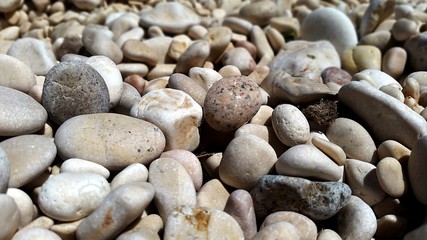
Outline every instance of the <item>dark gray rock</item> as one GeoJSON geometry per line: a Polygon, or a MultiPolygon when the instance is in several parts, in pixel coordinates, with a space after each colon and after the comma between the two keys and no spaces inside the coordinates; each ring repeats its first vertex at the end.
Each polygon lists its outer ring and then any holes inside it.
{"type": "Polygon", "coordinates": [[[78,61],[67,61],[56,65],[48,72],[44,83],[42,97],[42,103],[48,113],[51,120],[58,124],[61,124],[68,119],[75,116],[86,114],[108,112],[109,110],[109,93],[106,84],[100,74],[93,68],[84,62],[78,61]]]}
{"type": "Polygon", "coordinates": [[[251,192],[254,203],[255,211],[258,219],[264,219],[268,214],[279,211],[294,211],[305,215],[314,220],[324,220],[333,216],[343,207],[348,203],[351,195],[351,189],[347,184],[339,182],[316,182],[301,178],[276,175],[264,175],[251,192]]]}

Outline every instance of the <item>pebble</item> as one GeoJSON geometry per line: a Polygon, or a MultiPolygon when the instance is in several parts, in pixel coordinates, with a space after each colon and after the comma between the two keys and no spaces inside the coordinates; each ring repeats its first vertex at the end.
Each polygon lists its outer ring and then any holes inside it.
{"type": "Polygon", "coordinates": [[[56,220],[65,221],[73,221],[81,219],[87,216],[99,206],[103,200],[105,196],[109,193],[110,189],[108,182],[100,175],[92,173],[69,173],[62,173],[49,178],[42,186],[38,198],[38,204],[43,213],[56,220]]]}
{"type": "Polygon", "coordinates": [[[274,52],[270,45],[266,36],[264,32],[259,26],[255,25],[252,28],[250,33],[250,37],[251,41],[256,48],[257,50],[257,56],[261,59],[258,65],[265,65],[269,64],[274,57],[274,52]]]}
{"type": "Polygon", "coordinates": [[[408,61],[413,69],[413,71],[423,71],[427,70],[427,66],[423,57],[426,53],[424,49],[419,47],[420,46],[424,45],[427,41],[427,34],[421,33],[411,37],[411,38],[406,41],[405,42],[403,46],[406,51],[408,54],[408,61]]]}
{"type": "Polygon", "coordinates": [[[334,231],[330,229],[322,229],[319,233],[317,237],[317,240],[342,240],[342,238],[334,231]]]}
{"type": "Polygon", "coordinates": [[[159,233],[154,232],[153,230],[141,227],[132,231],[129,231],[119,235],[116,239],[117,240],[127,240],[142,239],[155,240],[159,240],[161,239],[158,234],[159,233]]]}
{"type": "Polygon", "coordinates": [[[50,230],[54,232],[60,236],[63,240],[70,239],[74,239],[75,237],[75,235],[78,225],[84,220],[82,219],[76,221],[63,223],[53,225],[48,228],[50,230]]]}
{"type": "Polygon", "coordinates": [[[51,165],[55,158],[57,153],[57,149],[51,138],[39,135],[23,135],[15,137],[0,142],[0,146],[6,153],[9,164],[10,174],[8,187],[19,188],[32,181],[38,177],[51,165]]]}
{"type": "Polygon", "coordinates": [[[284,221],[280,222],[278,222],[267,226],[263,228],[257,233],[253,239],[253,240],[274,239],[284,239],[295,240],[299,240],[301,239],[299,235],[298,229],[292,224],[284,221]]]}
{"type": "Polygon", "coordinates": [[[304,20],[301,26],[301,39],[304,40],[311,41],[326,40],[330,41],[337,51],[340,56],[347,49],[356,46],[358,42],[357,34],[353,24],[349,18],[341,11],[335,8],[325,7],[323,8],[319,8],[311,12],[304,20]]]}
{"type": "Polygon", "coordinates": [[[107,57],[103,56],[91,56],[84,62],[89,65],[97,71],[101,76],[106,84],[108,90],[109,96],[109,107],[112,108],[118,104],[122,95],[123,91],[123,80],[120,72],[116,65],[112,60],[107,57]]]}
{"type": "MultiPolygon", "coordinates": [[[[130,110],[133,106],[134,104],[138,103],[141,99],[141,95],[135,87],[125,81],[124,83],[123,81],[123,92],[121,95],[120,100],[116,106],[112,109],[110,110],[113,112],[125,115],[130,115],[130,110]]],[[[141,84],[140,88],[145,89],[145,81],[137,82],[141,84]]]]}
{"type": "Polygon", "coordinates": [[[347,184],[339,182],[318,182],[312,181],[302,178],[274,175],[264,175],[252,190],[251,195],[253,199],[257,219],[263,220],[270,214],[279,211],[292,211],[303,214],[313,220],[324,220],[332,217],[343,207],[347,205],[351,195],[350,187],[347,184]]]}
{"type": "Polygon", "coordinates": [[[5,193],[6,193],[7,189],[8,189],[10,174],[10,164],[6,152],[0,146],[0,194],[5,193]]]}
{"type": "Polygon", "coordinates": [[[250,54],[249,51],[242,47],[237,47],[226,51],[223,57],[222,56],[222,61],[223,65],[232,65],[237,67],[241,73],[241,74],[246,76],[248,75],[255,70],[256,66],[256,63],[250,54]]]}
{"type": "Polygon", "coordinates": [[[196,206],[196,192],[191,177],[187,171],[180,163],[173,159],[169,158],[158,158],[150,164],[149,171],[149,182],[154,186],[155,192],[154,201],[161,217],[165,221],[170,213],[177,207],[185,205],[186,206],[196,206]]]}
{"type": "Polygon", "coordinates": [[[90,114],[78,116],[68,120],[59,127],[55,135],[55,143],[58,148],[58,154],[62,159],[75,158],[80,158],[100,164],[110,170],[117,170],[122,169],[132,163],[136,163],[148,164],[156,158],[163,152],[165,145],[165,138],[161,130],[156,126],[146,121],[123,115],[111,113],[102,113],[98,114],[90,114]]]}
{"type": "Polygon", "coordinates": [[[267,27],[266,32],[267,39],[268,39],[275,53],[282,49],[285,44],[285,40],[286,41],[283,35],[276,29],[272,27],[267,27]]]}
{"type": "Polygon", "coordinates": [[[23,92],[28,93],[33,86],[36,85],[36,81],[34,73],[32,71],[25,63],[18,59],[4,54],[0,54],[0,70],[2,73],[2,77],[0,80],[0,86],[12,88],[23,92]]]}
{"type": "Polygon", "coordinates": [[[216,209],[222,211],[224,211],[225,206],[228,199],[230,195],[221,182],[217,179],[213,179],[202,185],[204,186],[200,188],[197,193],[197,206],[200,207],[212,209],[216,209]]]}
{"type": "Polygon", "coordinates": [[[281,141],[284,144],[291,147],[300,144],[304,143],[308,140],[310,132],[310,127],[308,121],[302,112],[298,108],[293,105],[289,104],[281,104],[276,107],[273,112],[271,118],[273,128],[277,136],[281,141]]]}
{"type": "Polygon", "coordinates": [[[382,188],[388,195],[396,198],[400,197],[407,192],[408,187],[406,177],[401,165],[397,159],[391,157],[387,157],[382,159],[377,165],[377,174],[379,182],[382,188]]]}
{"type": "Polygon", "coordinates": [[[298,232],[298,236],[299,236],[301,240],[315,240],[317,236],[317,227],[315,223],[309,218],[299,213],[294,212],[290,211],[278,211],[267,216],[267,217],[261,225],[260,230],[261,230],[270,225],[275,224],[279,222],[286,222],[290,223],[295,226],[298,232]]]}
{"type": "Polygon", "coordinates": [[[101,75],[96,70],[86,63],[79,61],[66,61],[58,64],[49,70],[43,85],[42,102],[48,113],[51,120],[58,124],[61,124],[72,117],[84,114],[109,112],[109,91],[107,86],[101,75]]]}
{"type": "Polygon", "coordinates": [[[347,159],[344,165],[345,169],[345,175],[346,183],[350,186],[353,195],[360,197],[364,202],[370,206],[376,205],[380,202],[385,198],[386,194],[382,188],[378,179],[378,172],[376,166],[372,164],[362,161],[354,159],[347,159]]]}
{"type": "Polygon", "coordinates": [[[311,79],[320,79],[321,73],[323,70],[329,67],[335,67],[340,68],[341,64],[340,57],[337,51],[330,42],[323,40],[311,42],[303,40],[294,40],[296,41],[287,42],[274,58],[272,62],[269,64],[270,70],[282,70],[294,77],[303,77],[311,79]],[[306,70],[310,68],[310,72],[306,70]]]}
{"type": "Polygon", "coordinates": [[[199,67],[192,67],[189,71],[188,76],[193,80],[203,87],[206,91],[210,89],[213,84],[223,78],[223,76],[216,71],[212,69],[205,68],[199,67]]]}
{"type": "Polygon", "coordinates": [[[377,153],[377,149],[374,141],[367,130],[361,125],[357,122],[351,119],[347,118],[338,118],[326,129],[326,135],[329,140],[337,145],[342,148],[348,158],[352,158],[371,163],[376,163],[378,160],[377,153]]]}
{"type": "Polygon", "coordinates": [[[164,235],[164,240],[181,239],[186,239],[190,237],[198,239],[230,239],[243,240],[244,238],[243,232],[237,222],[228,214],[220,210],[197,207],[185,206],[175,208],[168,216],[165,224],[164,235]]]}
{"type": "Polygon", "coordinates": [[[343,149],[339,146],[333,143],[328,140],[321,138],[323,137],[313,136],[311,140],[312,145],[319,149],[320,150],[333,160],[337,165],[342,166],[346,160],[346,154],[343,149]]]}
{"type": "Polygon", "coordinates": [[[353,80],[352,83],[343,86],[338,93],[338,98],[362,119],[366,122],[374,137],[375,138],[380,141],[390,140],[395,140],[410,148],[414,146],[418,138],[426,134],[427,132],[427,123],[420,115],[410,109],[398,100],[372,87],[368,87],[364,84],[353,80]],[[358,99],[357,104],[353,99],[358,99]],[[395,129],[395,131],[390,131],[390,129],[395,129]]]}
{"type": "Polygon", "coordinates": [[[418,27],[416,22],[412,20],[404,18],[400,18],[395,22],[391,31],[393,38],[398,41],[405,41],[412,37],[413,36],[418,34],[418,27]]]}
{"type": "Polygon", "coordinates": [[[49,229],[54,225],[54,221],[50,218],[45,216],[42,216],[35,218],[33,221],[23,228],[20,229],[23,229],[37,227],[46,228],[44,229],[49,229]]]}
{"type": "Polygon", "coordinates": [[[325,69],[321,72],[322,83],[326,84],[330,82],[335,83],[341,86],[351,82],[352,76],[346,71],[340,68],[334,67],[329,67],[325,69]]]}
{"type": "Polygon", "coordinates": [[[378,30],[376,31],[368,34],[362,37],[359,41],[361,45],[369,45],[374,46],[381,50],[381,51],[385,51],[393,44],[393,40],[391,32],[388,30],[378,30]]]}
{"type": "Polygon", "coordinates": [[[384,72],[377,69],[365,69],[353,75],[352,80],[353,81],[363,81],[379,89],[379,88],[390,85],[394,86],[398,89],[401,90],[402,88],[400,84],[392,77],[384,72]]]}
{"type": "Polygon", "coordinates": [[[200,137],[198,127],[200,126],[203,112],[201,106],[196,102],[189,95],[182,91],[168,88],[154,90],[144,95],[138,103],[133,106],[130,113],[133,117],[141,119],[152,123],[159,127],[164,134],[166,139],[166,143],[165,150],[180,149],[191,151],[195,150],[199,146],[200,137]]]}
{"type": "Polygon", "coordinates": [[[0,234],[0,238],[3,239],[10,239],[17,230],[20,225],[21,221],[21,218],[19,209],[13,198],[5,194],[0,194],[0,203],[3,209],[2,213],[0,216],[0,225],[3,226],[1,231],[0,234]]]}
{"type": "Polygon", "coordinates": [[[230,16],[225,18],[222,24],[227,27],[231,29],[234,33],[238,33],[242,34],[247,35],[250,33],[253,26],[253,25],[250,21],[240,18],[232,16],[230,16]]]}
{"type": "Polygon", "coordinates": [[[404,161],[408,159],[412,151],[400,143],[394,140],[387,140],[383,142],[378,146],[378,155],[379,159],[382,159],[387,157],[391,157],[396,159],[400,162],[404,161]]]}
{"type": "Polygon", "coordinates": [[[61,237],[60,237],[55,233],[47,229],[38,227],[33,227],[35,228],[27,228],[19,231],[13,236],[12,240],[29,240],[36,239],[55,240],[61,240],[61,237]]]}
{"type": "Polygon", "coordinates": [[[402,236],[405,231],[407,228],[407,222],[406,218],[394,215],[389,214],[377,220],[377,229],[375,235],[382,238],[387,239],[392,239],[397,236],[402,236]]]}
{"type": "Polygon", "coordinates": [[[384,55],[382,61],[382,71],[383,71],[395,79],[399,79],[403,72],[407,61],[407,53],[404,48],[398,47],[394,47],[389,49],[384,53],[384,55]]]}
{"type": "Polygon", "coordinates": [[[168,50],[167,56],[177,61],[179,58],[191,44],[192,42],[191,38],[186,35],[182,34],[174,36],[168,50]]]}
{"type": "Polygon", "coordinates": [[[126,41],[121,48],[123,52],[125,58],[134,61],[143,63],[149,66],[155,66],[159,61],[159,57],[156,53],[155,49],[148,45],[143,41],[141,41],[137,39],[132,39],[126,41]]]}
{"type": "Polygon", "coordinates": [[[116,175],[111,181],[110,184],[111,189],[114,189],[120,186],[128,183],[137,182],[147,182],[148,178],[148,170],[146,166],[140,163],[132,163],[118,173],[116,175]]]}
{"type": "Polygon", "coordinates": [[[408,167],[407,171],[412,191],[415,196],[417,200],[423,204],[427,204],[427,193],[426,189],[422,187],[419,183],[426,180],[425,170],[427,169],[427,165],[423,159],[426,153],[427,136],[422,136],[416,143],[412,149],[408,162],[408,167]]]}
{"type": "Polygon", "coordinates": [[[22,5],[23,1],[19,0],[4,0],[0,5],[0,12],[3,13],[8,13],[12,12],[18,8],[22,5]]]}
{"type": "Polygon", "coordinates": [[[85,27],[82,33],[82,41],[84,46],[87,51],[93,55],[102,55],[107,57],[111,59],[116,64],[120,63],[123,59],[123,53],[120,48],[113,40],[113,33],[106,26],[96,25],[90,25],[85,27]]]}
{"type": "Polygon", "coordinates": [[[178,2],[166,2],[157,4],[152,10],[145,11],[141,13],[139,22],[143,27],[156,26],[160,27],[164,32],[176,34],[184,33],[190,27],[194,25],[198,25],[201,21],[199,16],[186,6],[178,2]]]}
{"type": "Polygon", "coordinates": [[[174,73],[169,77],[168,86],[169,87],[174,89],[183,91],[184,92],[191,96],[199,105],[203,107],[203,106],[207,92],[206,92],[205,88],[189,77],[183,74],[179,73],[174,73]]]}
{"type": "Polygon", "coordinates": [[[102,2],[102,0],[71,0],[71,1],[74,5],[80,9],[85,10],[93,10],[99,6],[102,2]]]}
{"type": "Polygon", "coordinates": [[[26,134],[33,133],[43,128],[48,116],[48,115],[44,107],[31,97],[17,90],[7,87],[0,86],[0,114],[2,117],[0,120],[0,136],[16,136],[26,134]]]}
{"type": "Polygon", "coordinates": [[[20,228],[21,228],[28,225],[33,219],[36,215],[35,213],[33,201],[32,200],[28,194],[20,189],[16,188],[8,188],[8,189],[6,193],[7,195],[13,198],[19,210],[21,218],[20,221],[20,228]]]}
{"type": "Polygon", "coordinates": [[[93,212],[79,224],[76,233],[77,239],[106,239],[113,238],[118,235],[126,227],[139,216],[140,216],[153,199],[155,190],[153,186],[149,183],[134,182],[136,183],[127,183],[111,191],[104,199],[97,209],[93,212]]]}
{"type": "Polygon", "coordinates": [[[145,64],[139,63],[119,63],[121,64],[117,64],[117,66],[123,77],[127,77],[133,74],[139,75],[141,77],[145,77],[148,73],[148,68],[145,64]]]}
{"type": "Polygon", "coordinates": [[[229,132],[238,128],[250,120],[254,116],[261,106],[261,93],[258,88],[257,84],[250,79],[244,76],[234,76],[230,77],[224,78],[214,83],[207,93],[204,104],[204,109],[203,113],[206,121],[213,129],[223,132],[229,132]]]}
{"type": "Polygon", "coordinates": [[[207,30],[209,31],[204,35],[203,39],[208,41],[210,45],[210,52],[209,56],[207,60],[212,62],[216,62],[223,53],[226,50],[230,43],[232,36],[232,31],[227,27],[213,27],[207,30]]]}
{"type": "Polygon", "coordinates": [[[67,172],[72,172],[76,173],[83,172],[89,172],[97,174],[102,176],[106,179],[108,179],[110,175],[110,174],[109,170],[102,166],[102,165],[89,161],[77,158],[69,158],[61,164],[60,169],[60,173],[67,172]]]}
{"type": "Polygon", "coordinates": [[[252,239],[256,235],[257,231],[257,226],[255,213],[253,203],[252,197],[251,197],[250,193],[242,189],[239,189],[232,192],[231,193],[227,201],[225,206],[224,211],[233,217],[237,221],[241,228],[243,232],[245,239],[252,239]]]}
{"type": "Polygon", "coordinates": [[[179,162],[187,171],[192,179],[196,191],[199,191],[202,186],[203,182],[203,173],[201,164],[199,160],[195,154],[190,151],[182,149],[174,149],[176,150],[171,150],[163,152],[160,156],[160,158],[164,157],[169,158],[171,158],[179,162]]]}
{"type": "Polygon", "coordinates": [[[264,140],[254,135],[244,135],[235,138],[230,142],[224,152],[219,168],[219,175],[221,180],[226,184],[233,187],[248,190],[252,189],[256,185],[260,178],[270,172],[277,160],[277,156],[273,148],[264,140]]]}
{"type": "Polygon", "coordinates": [[[275,1],[267,1],[263,3],[261,2],[252,2],[242,7],[239,11],[239,16],[255,25],[257,25],[264,26],[268,24],[271,18],[279,16],[279,10],[275,1]]]}
{"type": "Polygon", "coordinates": [[[306,144],[301,144],[292,147],[285,151],[277,160],[275,166],[277,173],[282,175],[299,177],[312,178],[333,181],[338,181],[343,177],[343,173],[340,167],[334,163],[331,159],[314,146],[306,144]]]}
{"type": "Polygon", "coordinates": [[[352,75],[358,72],[362,71],[366,69],[374,69],[381,70],[381,63],[382,57],[380,49],[374,46],[366,45],[358,45],[347,49],[343,52],[342,57],[342,67],[352,75]]]}
{"type": "Polygon", "coordinates": [[[209,41],[205,40],[196,40],[183,52],[177,61],[176,67],[174,70],[175,73],[181,73],[186,74],[193,67],[202,67],[205,62],[210,54],[210,45],[209,41]]]}
{"type": "Polygon", "coordinates": [[[7,52],[7,55],[14,57],[18,59],[27,65],[31,69],[34,74],[39,75],[46,75],[51,68],[56,64],[56,58],[53,52],[52,47],[45,41],[33,38],[22,38],[17,40],[12,44],[7,52]]]}
{"type": "Polygon", "coordinates": [[[376,231],[377,227],[377,220],[374,213],[369,205],[366,204],[363,200],[356,196],[351,196],[349,200],[347,205],[340,210],[337,215],[337,222],[339,223],[337,227],[337,232],[341,237],[343,239],[371,239],[374,235],[376,231]]]}
{"type": "Polygon", "coordinates": [[[364,36],[369,33],[373,32],[380,22],[387,18],[393,13],[396,3],[395,1],[379,0],[375,0],[370,2],[368,7],[364,13],[363,16],[360,21],[359,32],[360,36],[364,36]]]}

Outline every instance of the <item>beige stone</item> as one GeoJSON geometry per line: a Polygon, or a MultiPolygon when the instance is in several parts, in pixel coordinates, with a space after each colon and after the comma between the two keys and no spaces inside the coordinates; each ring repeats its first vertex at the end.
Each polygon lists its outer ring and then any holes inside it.
{"type": "Polygon", "coordinates": [[[282,221],[283,222],[278,222],[267,226],[262,229],[254,236],[253,240],[274,239],[282,239],[297,240],[301,239],[299,235],[298,229],[292,224],[288,222],[282,221]]]}
{"type": "Polygon", "coordinates": [[[221,182],[217,179],[212,179],[204,184],[197,194],[197,204],[196,206],[205,208],[216,209],[222,211],[224,211],[227,201],[230,195],[221,182]]]}
{"type": "Polygon", "coordinates": [[[381,69],[381,52],[378,48],[374,46],[364,45],[359,45],[352,48],[348,48],[343,52],[342,57],[343,69],[347,70],[350,74],[354,74],[360,71],[367,69],[381,69]]]}
{"type": "Polygon", "coordinates": [[[280,222],[286,222],[290,223],[296,227],[299,236],[301,240],[312,240],[316,239],[317,233],[317,227],[313,221],[309,218],[302,214],[290,211],[278,211],[267,216],[267,217],[263,222],[259,230],[261,230],[270,225],[280,222]]]}
{"type": "Polygon", "coordinates": [[[394,78],[397,79],[402,75],[407,59],[407,54],[405,50],[403,48],[399,47],[393,47],[386,51],[383,57],[382,64],[382,70],[394,78]]]}

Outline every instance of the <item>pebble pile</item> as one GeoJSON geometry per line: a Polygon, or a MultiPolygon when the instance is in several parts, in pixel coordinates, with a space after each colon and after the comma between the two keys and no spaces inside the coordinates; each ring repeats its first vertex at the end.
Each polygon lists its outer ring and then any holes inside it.
{"type": "Polygon", "coordinates": [[[232,0],[228,1],[210,0],[0,0],[0,240],[44,239],[85,240],[110,239],[127,240],[194,239],[385,240],[393,239],[420,240],[427,237],[427,102],[427,2],[419,0],[232,0]]]}

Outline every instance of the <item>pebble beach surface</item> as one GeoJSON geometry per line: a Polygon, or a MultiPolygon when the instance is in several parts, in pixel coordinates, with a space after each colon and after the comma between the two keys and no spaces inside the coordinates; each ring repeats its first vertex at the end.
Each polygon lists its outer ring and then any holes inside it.
{"type": "Polygon", "coordinates": [[[228,1],[210,0],[0,0],[0,240],[112,239],[127,240],[217,239],[362,240],[423,240],[427,235],[427,100],[427,2],[419,0],[232,0],[228,1]]]}

